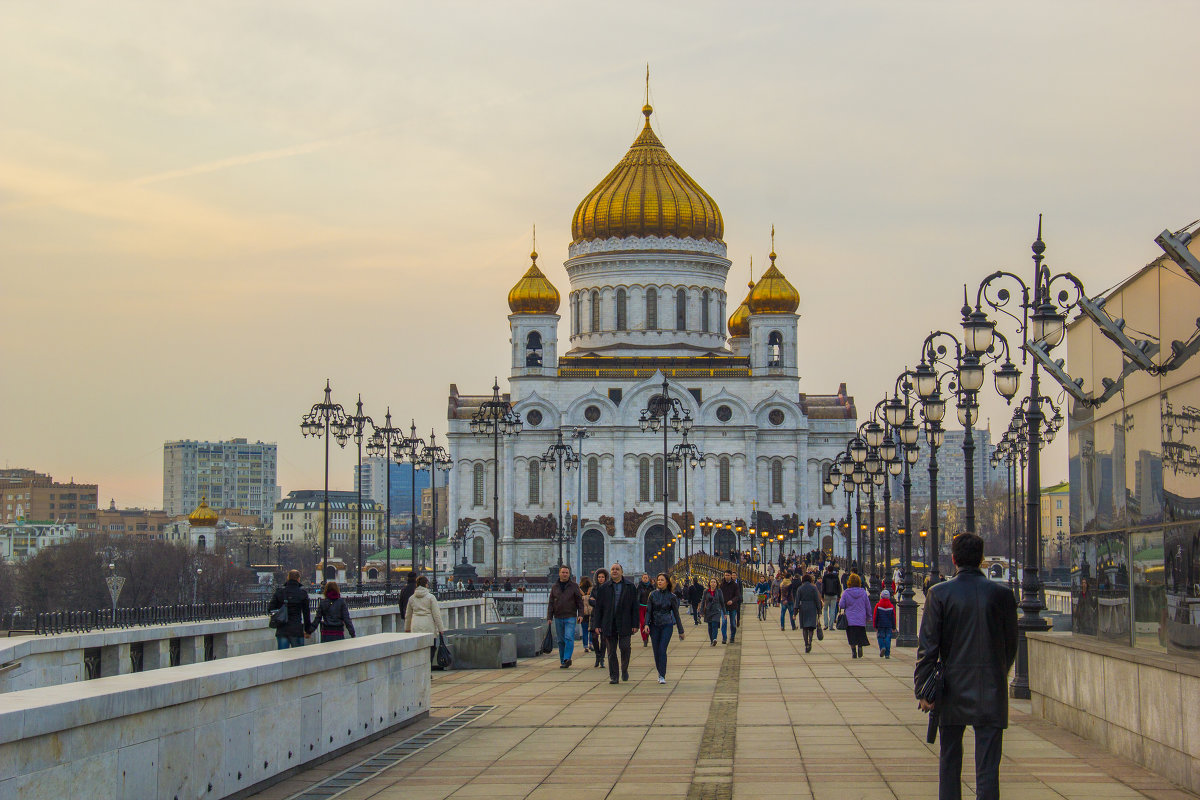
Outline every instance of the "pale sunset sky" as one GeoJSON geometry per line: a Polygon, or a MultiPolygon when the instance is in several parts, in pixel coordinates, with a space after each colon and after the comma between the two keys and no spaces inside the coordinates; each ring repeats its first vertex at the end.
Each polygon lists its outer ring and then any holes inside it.
{"type": "MultiPolygon", "coordinates": [[[[481,394],[509,369],[506,292],[527,268],[531,225],[537,223],[540,264],[565,296],[565,260],[573,208],[622,156],[640,128],[646,61],[657,132],[675,158],[721,205],[731,260],[731,308],[742,298],[750,257],[765,266],[773,223],[780,267],[801,292],[800,392],[833,393],[844,380],[863,411],[875,404],[933,327],[957,330],[962,288],[1001,266],[1028,275],[1037,215],[1044,212],[1049,266],[1074,272],[1097,294],[1160,254],[1153,236],[1200,218],[1200,107],[1194,102],[1200,2],[569,3],[565,2],[31,2],[0,7],[0,314],[4,320],[0,444],[3,463],[100,484],[100,503],[161,507],[164,440],[242,438],[278,442],[282,491],[321,485],[321,446],[301,437],[297,424],[331,378],[337,400],[349,406],[360,391],[369,413],[444,431],[448,387],[481,394]]],[[[983,413],[999,433],[1011,415],[989,382],[983,413]]],[[[1066,476],[1065,434],[1047,451],[1046,483],[1066,476]]],[[[335,455],[333,486],[352,487],[350,449],[335,455]]]]}

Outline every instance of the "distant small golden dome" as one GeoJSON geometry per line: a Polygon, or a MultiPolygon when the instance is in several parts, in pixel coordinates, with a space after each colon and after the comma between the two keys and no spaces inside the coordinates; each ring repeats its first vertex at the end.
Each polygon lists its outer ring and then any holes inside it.
{"type": "Polygon", "coordinates": [[[797,290],[775,265],[776,254],[773,250],[770,254],[771,265],[757,283],[748,298],[749,314],[770,313],[795,313],[798,307],[800,298],[797,290]]]}
{"type": "Polygon", "coordinates": [[[621,161],[578,205],[572,221],[573,243],[597,239],[635,237],[673,237],[722,241],[723,221],[719,208],[712,197],[675,162],[651,128],[650,119],[654,109],[648,104],[641,109],[646,119],[642,131],[621,161]]]}
{"type": "Polygon", "coordinates": [[[195,527],[215,527],[218,521],[218,514],[206,503],[206,497],[202,497],[200,504],[197,507],[188,517],[190,526],[195,527]]]}
{"type": "Polygon", "coordinates": [[[560,294],[536,265],[537,254],[535,250],[530,255],[532,263],[528,270],[509,292],[508,301],[512,314],[556,314],[560,304],[560,294]]]}
{"type": "Polygon", "coordinates": [[[730,317],[728,321],[728,329],[730,337],[745,337],[749,336],[749,318],[750,314],[749,301],[755,287],[754,281],[747,283],[749,290],[746,297],[730,317]]]}

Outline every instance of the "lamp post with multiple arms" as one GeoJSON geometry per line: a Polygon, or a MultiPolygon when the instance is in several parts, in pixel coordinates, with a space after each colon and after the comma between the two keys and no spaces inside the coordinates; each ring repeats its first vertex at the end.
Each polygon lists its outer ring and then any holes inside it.
{"type": "Polygon", "coordinates": [[[520,414],[513,410],[512,403],[500,397],[498,379],[494,383],[492,399],[483,402],[472,418],[470,425],[473,435],[490,435],[493,439],[493,461],[494,465],[493,504],[494,519],[493,540],[493,582],[499,581],[498,558],[500,535],[500,525],[498,495],[499,473],[499,441],[501,436],[516,435],[521,432],[522,423],[520,414]]]}
{"type": "Polygon", "coordinates": [[[564,443],[562,429],[558,428],[556,432],[556,441],[550,445],[541,458],[542,466],[558,473],[558,506],[556,532],[556,537],[558,544],[558,563],[554,569],[556,575],[558,568],[565,564],[563,546],[566,536],[563,520],[563,473],[580,466],[580,457],[570,444],[564,443]]]}
{"type": "Polygon", "coordinates": [[[910,373],[907,369],[897,377],[892,397],[886,404],[884,412],[889,425],[895,430],[902,453],[904,510],[903,562],[904,566],[899,605],[899,624],[897,647],[914,647],[918,646],[917,625],[917,604],[914,599],[913,578],[913,560],[911,508],[911,482],[910,469],[919,454],[917,442],[921,433],[914,420],[912,405],[913,386],[909,379],[910,373]]]}
{"type": "Polygon", "coordinates": [[[385,461],[386,482],[385,535],[385,595],[391,591],[392,568],[390,555],[391,551],[391,469],[393,460],[402,458],[402,446],[405,439],[403,429],[393,426],[390,413],[390,407],[387,408],[384,426],[374,426],[374,432],[367,447],[368,454],[377,457],[383,457],[385,461]]]}
{"type": "Polygon", "coordinates": [[[693,426],[693,421],[688,409],[680,399],[671,397],[668,381],[664,378],[662,385],[662,393],[650,398],[647,407],[640,412],[639,424],[643,432],[657,433],[661,428],[663,435],[663,470],[662,481],[664,517],[663,521],[664,541],[669,537],[669,496],[668,465],[669,452],[668,445],[668,428],[686,434],[693,426]]]}
{"type": "Polygon", "coordinates": [[[339,446],[343,448],[348,438],[348,432],[345,427],[346,417],[343,407],[332,401],[330,384],[327,378],[323,400],[313,405],[309,412],[303,416],[300,428],[304,436],[324,437],[325,443],[324,466],[323,523],[323,535],[322,554],[320,560],[322,564],[322,580],[328,579],[329,537],[329,457],[331,436],[337,439],[339,446]]]}
{"type": "Polygon", "coordinates": [[[418,567],[418,546],[416,530],[417,515],[416,510],[416,473],[424,459],[424,452],[427,446],[426,442],[416,435],[415,420],[411,420],[410,435],[404,439],[402,449],[403,456],[411,466],[410,473],[410,545],[411,567],[412,573],[416,575],[418,567]]]}
{"type": "MultiPolygon", "coordinates": [[[[1026,430],[1026,463],[1028,492],[1026,502],[1026,535],[1022,583],[1021,616],[1018,622],[1018,648],[1015,671],[1009,692],[1016,698],[1030,698],[1027,633],[1048,630],[1047,621],[1041,618],[1040,580],[1038,565],[1041,546],[1040,523],[1040,450],[1043,445],[1043,423],[1049,423],[1045,432],[1050,433],[1052,422],[1047,420],[1044,408],[1050,401],[1041,395],[1038,364],[1050,362],[1050,352],[1063,341],[1066,328],[1066,314],[1086,297],[1082,283],[1070,273],[1055,275],[1043,264],[1045,247],[1041,234],[1041,219],[1039,215],[1038,234],[1031,247],[1034,269],[1032,282],[1028,284],[1014,273],[998,269],[982,281],[977,292],[975,310],[963,322],[964,332],[978,337],[978,346],[988,342],[996,327],[982,310],[983,304],[1011,319],[1022,339],[1023,362],[1026,356],[1033,356],[1028,394],[1021,402],[1026,430]],[[1014,284],[1020,289],[1019,315],[1008,309],[1014,298],[1008,289],[998,285],[1002,280],[1014,284]],[[1056,284],[1067,284],[1056,295],[1052,287],[1056,284]]],[[[1019,383],[1019,375],[1011,381],[1011,386],[1001,387],[998,374],[997,387],[1005,397],[1015,396],[1019,383]]]]}
{"type": "Polygon", "coordinates": [[[357,540],[356,545],[356,592],[361,594],[362,590],[363,559],[362,546],[362,478],[361,474],[364,434],[367,425],[374,426],[373,420],[363,413],[363,407],[360,394],[358,398],[355,413],[346,417],[345,428],[353,439],[357,448],[357,469],[356,492],[357,496],[356,515],[357,540]]]}
{"type": "Polygon", "coordinates": [[[705,468],[707,456],[694,444],[687,441],[688,434],[685,430],[682,435],[682,441],[671,449],[669,456],[671,463],[677,466],[682,474],[683,484],[683,529],[680,535],[683,536],[685,546],[684,553],[685,559],[690,555],[689,540],[688,536],[690,523],[688,513],[688,469],[705,468]]]}
{"type": "MultiPolygon", "coordinates": [[[[579,458],[579,468],[577,476],[577,498],[575,519],[577,520],[575,526],[574,537],[576,549],[576,575],[583,576],[581,532],[582,534],[582,514],[584,506],[583,483],[584,466],[582,449],[584,440],[592,436],[584,426],[575,426],[571,432],[571,438],[576,440],[575,450],[579,458]]],[[[568,509],[568,521],[572,520],[568,509]]]]}
{"type": "Polygon", "coordinates": [[[436,444],[436,433],[432,430],[429,444],[422,447],[418,459],[414,465],[415,470],[430,471],[431,511],[431,522],[432,534],[431,553],[432,584],[435,589],[437,585],[437,508],[436,475],[439,470],[447,471],[453,466],[453,462],[448,453],[443,447],[436,444]]]}

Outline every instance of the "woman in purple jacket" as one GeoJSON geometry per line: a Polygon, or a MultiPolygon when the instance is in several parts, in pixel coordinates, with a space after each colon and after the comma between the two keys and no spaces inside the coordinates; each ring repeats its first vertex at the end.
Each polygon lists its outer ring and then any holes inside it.
{"type": "Polygon", "coordinates": [[[847,628],[847,639],[852,651],[852,658],[862,658],[862,648],[869,644],[866,632],[867,621],[871,615],[870,601],[867,592],[862,588],[860,575],[851,573],[848,578],[847,586],[838,603],[839,608],[845,613],[847,628]]]}

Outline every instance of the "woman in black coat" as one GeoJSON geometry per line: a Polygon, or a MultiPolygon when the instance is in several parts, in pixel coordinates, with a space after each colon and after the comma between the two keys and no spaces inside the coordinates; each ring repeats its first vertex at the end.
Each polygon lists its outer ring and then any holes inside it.
{"type": "Polygon", "coordinates": [[[813,635],[819,623],[822,601],[821,594],[814,583],[812,574],[806,572],[795,595],[796,599],[797,613],[804,640],[806,653],[811,652],[813,635]]]}
{"type": "Polygon", "coordinates": [[[709,579],[708,589],[704,592],[700,601],[700,612],[708,626],[708,633],[712,647],[716,645],[716,638],[719,631],[725,605],[725,601],[718,580],[714,577],[709,579]]]}
{"type": "Polygon", "coordinates": [[[277,589],[268,607],[268,612],[271,616],[271,624],[275,629],[277,641],[277,649],[286,649],[304,645],[304,639],[310,637],[313,630],[308,595],[300,583],[300,571],[291,569],[283,586],[277,589]],[[276,623],[274,611],[285,606],[287,610],[287,621],[281,624],[276,623]]]}

